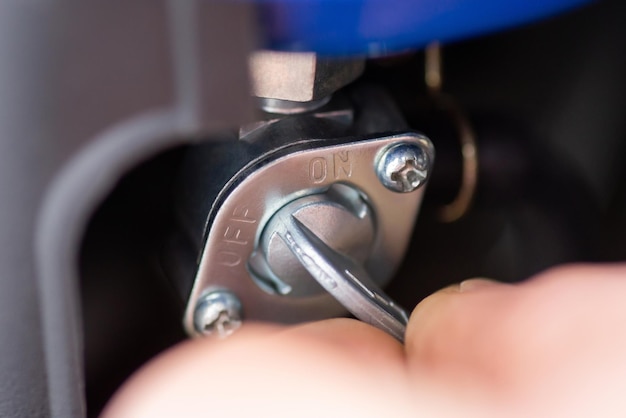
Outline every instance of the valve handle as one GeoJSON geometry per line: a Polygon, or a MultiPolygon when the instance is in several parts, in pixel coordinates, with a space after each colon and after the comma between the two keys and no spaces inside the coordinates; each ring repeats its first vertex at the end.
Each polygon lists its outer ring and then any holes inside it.
{"type": "Polygon", "coordinates": [[[280,214],[283,228],[278,234],[298,260],[317,282],[350,312],[357,318],[384,331],[403,343],[408,319],[406,311],[399,306],[377,286],[363,267],[349,258],[337,252],[324,243],[321,239],[294,216],[280,214]]]}

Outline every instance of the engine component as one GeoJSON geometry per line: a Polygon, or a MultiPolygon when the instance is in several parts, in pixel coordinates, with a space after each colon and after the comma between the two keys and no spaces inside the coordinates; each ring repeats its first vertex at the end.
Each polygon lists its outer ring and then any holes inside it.
{"type": "Polygon", "coordinates": [[[360,263],[366,260],[370,252],[375,236],[374,214],[359,191],[342,183],[338,183],[331,186],[326,193],[312,195],[296,199],[277,211],[266,224],[259,240],[259,247],[253,252],[249,262],[250,269],[260,286],[271,293],[298,297],[318,295],[324,291],[309,273],[304,265],[285,239],[285,219],[295,219],[322,240],[326,245],[360,263]]]}
{"type": "Polygon", "coordinates": [[[434,150],[429,140],[421,134],[406,131],[406,124],[393,103],[381,89],[366,85],[358,85],[334,94],[332,100],[318,108],[293,115],[266,114],[266,119],[241,127],[237,136],[225,132],[219,141],[209,142],[193,151],[182,164],[184,172],[180,180],[179,223],[191,249],[180,252],[171,273],[187,304],[183,323],[189,335],[226,334],[243,319],[296,323],[342,315],[348,310],[361,319],[380,326],[401,340],[406,316],[380,289],[387,284],[402,260],[410,239],[430,167],[434,158],[434,150]],[[214,303],[215,293],[226,296],[237,303],[214,303]],[[332,277],[336,285],[330,286],[327,277],[332,277]],[[192,270],[195,277],[186,278],[192,270]]]}
{"type": "MultiPolygon", "coordinates": [[[[201,297],[215,289],[230,289],[241,301],[245,317],[260,320],[297,322],[335,316],[344,312],[344,307],[328,294],[321,293],[305,281],[298,279],[303,274],[296,271],[295,279],[290,283],[284,283],[285,274],[280,272],[282,281],[273,281],[259,272],[261,263],[247,262],[259,258],[252,255],[256,248],[262,247],[272,252],[278,244],[273,241],[271,232],[263,231],[273,229],[272,217],[291,202],[301,206],[304,202],[315,202],[323,206],[332,205],[328,196],[339,195],[341,200],[359,190],[363,205],[348,202],[365,220],[361,226],[368,224],[365,207],[371,207],[376,228],[369,253],[363,262],[365,269],[374,282],[381,286],[387,283],[403,257],[422,196],[421,188],[414,193],[400,194],[391,191],[378,180],[376,169],[380,157],[397,144],[413,144],[432,160],[433,150],[430,141],[419,134],[405,133],[376,138],[360,140],[329,146],[320,146],[288,154],[279,158],[252,162],[253,166],[235,175],[214,205],[200,263],[185,315],[185,327],[191,335],[204,333],[194,325],[194,312],[201,297]]],[[[357,257],[359,252],[366,252],[352,243],[348,252],[357,257]]],[[[295,209],[304,217],[307,210],[305,203],[303,208],[295,209]]],[[[368,225],[361,234],[368,235],[368,225]]],[[[270,254],[270,265],[274,256],[270,254]]]]}
{"type": "Polygon", "coordinates": [[[409,193],[421,187],[427,180],[430,163],[430,158],[427,151],[415,144],[407,143],[400,143],[387,150],[380,158],[377,167],[377,173],[382,184],[390,190],[401,193],[409,193]]]}
{"type": "Polygon", "coordinates": [[[196,306],[194,314],[194,325],[196,329],[201,330],[205,334],[211,334],[215,333],[219,336],[228,336],[241,325],[241,304],[238,298],[232,293],[226,290],[220,289],[204,294],[200,299],[196,306]]]}
{"type": "MultiPolygon", "coordinates": [[[[271,235],[284,243],[290,252],[315,280],[349,311],[358,318],[387,332],[403,343],[408,317],[404,310],[396,305],[374,282],[360,263],[332,249],[302,221],[298,213],[302,201],[296,201],[275,213],[270,223],[271,235]]],[[[355,217],[365,220],[369,214],[364,205],[356,203],[353,208],[355,217]]],[[[353,231],[345,224],[334,229],[339,233],[353,231]]],[[[327,224],[322,220],[322,225],[327,224]]],[[[358,201],[358,197],[353,197],[358,201]]]]}
{"type": "Polygon", "coordinates": [[[323,58],[313,52],[288,52],[261,50],[253,52],[250,58],[250,70],[253,87],[253,94],[261,99],[261,105],[264,110],[273,113],[293,114],[319,107],[329,101],[331,94],[353,81],[364,71],[364,59],[351,59],[323,58]]]}

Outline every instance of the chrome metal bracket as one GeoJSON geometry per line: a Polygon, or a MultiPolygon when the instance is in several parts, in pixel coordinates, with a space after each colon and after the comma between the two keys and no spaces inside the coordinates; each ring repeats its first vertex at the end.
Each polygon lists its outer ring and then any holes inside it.
{"type": "Polygon", "coordinates": [[[237,296],[241,302],[244,319],[294,323],[337,316],[345,313],[345,308],[329,294],[304,297],[292,297],[269,293],[257,285],[251,277],[247,262],[257,245],[264,226],[276,211],[291,201],[307,195],[324,192],[337,183],[347,184],[361,191],[375,214],[377,233],[370,256],[363,266],[373,281],[382,287],[389,281],[402,260],[410,238],[423,194],[423,187],[411,193],[399,193],[388,188],[381,181],[377,173],[380,160],[388,150],[400,144],[418,145],[431,159],[435,156],[432,144],[422,135],[410,132],[328,146],[320,145],[314,148],[294,152],[270,161],[265,161],[252,170],[248,167],[233,177],[212,208],[211,219],[192,290],[188,300],[184,318],[185,329],[192,337],[201,335],[194,325],[194,313],[197,304],[203,296],[221,289],[227,289],[237,296]],[[242,178],[244,170],[247,176],[242,178]]]}

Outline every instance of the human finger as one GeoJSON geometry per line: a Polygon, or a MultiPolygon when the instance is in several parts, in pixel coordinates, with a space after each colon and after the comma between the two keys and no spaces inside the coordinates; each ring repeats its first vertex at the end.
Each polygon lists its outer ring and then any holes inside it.
{"type": "Polygon", "coordinates": [[[605,399],[609,389],[616,386],[623,387],[626,370],[621,359],[626,348],[626,312],[622,298],[626,291],[626,268],[623,264],[606,266],[584,265],[568,266],[550,270],[518,285],[508,285],[485,281],[471,281],[444,289],[425,299],[412,314],[407,333],[407,360],[412,376],[428,376],[433,382],[460,392],[501,401],[510,409],[514,402],[525,406],[550,405],[579,413],[587,408],[597,413],[598,406],[608,405],[617,398],[605,399]]]}
{"type": "Polygon", "coordinates": [[[163,354],[146,366],[122,387],[104,413],[104,417],[133,418],[164,416],[203,417],[221,415],[236,416],[317,417],[321,414],[374,417],[386,416],[390,412],[397,416],[413,416],[412,401],[405,377],[402,348],[393,339],[364,324],[348,320],[333,320],[293,328],[271,327],[254,324],[247,325],[227,340],[204,339],[187,342],[163,354]]]}

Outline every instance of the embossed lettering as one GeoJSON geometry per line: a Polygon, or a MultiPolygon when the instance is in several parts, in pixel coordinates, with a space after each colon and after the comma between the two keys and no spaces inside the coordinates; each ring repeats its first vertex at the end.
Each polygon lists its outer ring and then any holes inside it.
{"type": "Polygon", "coordinates": [[[234,252],[230,251],[219,251],[217,254],[219,264],[230,267],[235,267],[240,264],[242,260],[240,255],[234,252]]]}
{"type": "Polygon", "coordinates": [[[326,180],[328,168],[326,159],[320,157],[316,157],[311,160],[309,164],[309,177],[312,182],[316,184],[322,183],[326,180]]]}
{"type": "Polygon", "coordinates": [[[252,224],[258,222],[254,217],[250,215],[250,209],[246,206],[238,206],[233,209],[231,220],[235,222],[240,222],[252,224]]]}
{"type": "Polygon", "coordinates": [[[348,178],[352,176],[352,162],[350,158],[349,151],[345,150],[333,154],[334,171],[334,175],[335,179],[339,179],[342,175],[348,178]]]}
{"type": "Polygon", "coordinates": [[[231,226],[227,226],[224,232],[223,237],[223,242],[241,245],[245,245],[249,242],[242,238],[242,233],[241,229],[231,226]]]}

